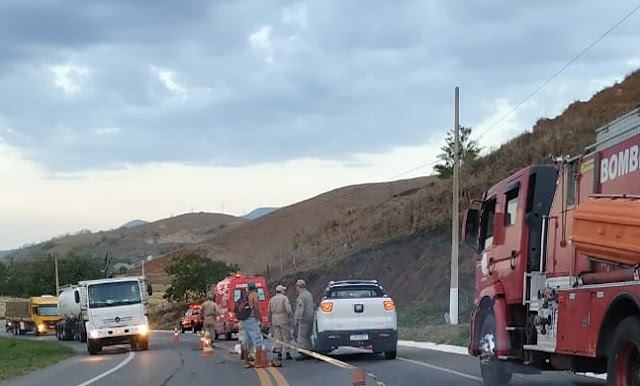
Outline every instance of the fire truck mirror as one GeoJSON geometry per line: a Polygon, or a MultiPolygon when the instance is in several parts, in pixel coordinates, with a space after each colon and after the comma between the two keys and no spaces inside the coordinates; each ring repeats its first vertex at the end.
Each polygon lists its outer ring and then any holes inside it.
{"type": "Polygon", "coordinates": [[[465,243],[476,251],[478,250],[479,224],[479,209],[466,209],[465,216],[463,232],[463,239],[465,243]]]}

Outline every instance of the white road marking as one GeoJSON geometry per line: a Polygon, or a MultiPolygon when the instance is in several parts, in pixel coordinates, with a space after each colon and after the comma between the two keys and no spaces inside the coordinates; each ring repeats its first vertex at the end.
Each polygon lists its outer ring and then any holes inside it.
{"type": "Polygon", "coordinates": [[[442,352],[462,355],[469,356],[468,349],[467,347],[458,346],[442,344],[438,344],[430,342],[421,342],[400,340],[398,342],[399,346],[415,348],[424,349],[442,352]]]}
{"type": "Polygon", "coordinates": [[[406,358],[399,357],[396,359],[410,363],[421,366],[430,368],[436,370],[459,376],[465,378],[482,382],[482,378],[467,374],[453,370],[445,368],[414,360],[406,358]]]}
{"type": "Polygon", "coordinates": [[[114,367],[76,386],[87,386],[94,383],[102,378],[111,374],[115,372],[129,363],[135,356],[135,352],[129,352],[129,355],[124,360],[114,367]]]}

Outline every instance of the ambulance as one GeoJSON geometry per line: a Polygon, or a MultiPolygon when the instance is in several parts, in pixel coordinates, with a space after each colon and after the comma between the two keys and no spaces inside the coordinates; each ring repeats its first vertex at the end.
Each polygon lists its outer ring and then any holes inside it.
{"type": "Polygon", "coordinates": [[[239,322],[234,313],[234,305],[247,290],[248,283],[253,281],[256,285],[262,318],[261,321],[263,332],[267,332],[269,328],[269,322],[267,316],[267,310],[270,298],[265,278],[261,276],[247,276],[237,273],[227,277],[215,285],[213,290],[215,295],[214,300],[222,313],[216,320],[215,328],[216,338],[223,334],[227,340],[231,339],[233,334],[239,332],[239,322]]]}

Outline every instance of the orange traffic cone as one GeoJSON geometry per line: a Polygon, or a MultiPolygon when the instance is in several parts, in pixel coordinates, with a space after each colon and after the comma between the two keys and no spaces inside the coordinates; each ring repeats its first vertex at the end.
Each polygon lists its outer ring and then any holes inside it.
{"type": "Polygon", "coordinates": [[[177,341],[178,343],[180,339],[179,337],[178,330],[179,329],[175,328],[174,329],[173,341],[177,343],[177,341]]]}
{"type": "Polygon", "coordinates": [[[210,336],[208,331],[207,330],[203,339],[204,339],[204,345],[201,356],[204,357],[213,357],[214,355],[214,351],[211,342],[210,336]]]}
{"type": "Polygon", "coordinates": [[[355,368],[354,371],[352,381],[353,379],[352,385],[355,386],[366,386],[366,379],[365,374],[363,370],[359,368],[355,368]]]}
{"type": "Polygon", "coordinates": [[[202,332],[199,333],[200,338],[200,342],[199,346],[200,350],[203,350],[205,346],[205,342],[204,333],[202,332]]]}

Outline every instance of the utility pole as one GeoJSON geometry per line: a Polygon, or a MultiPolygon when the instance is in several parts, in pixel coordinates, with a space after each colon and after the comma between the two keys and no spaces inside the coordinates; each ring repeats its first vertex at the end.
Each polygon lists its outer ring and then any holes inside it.
{"type": "Polygon", "coordinates": [[[56,296],[59,296],[59,280],[58,261],[58,257],[57,253],[54,253],[55,272],[55,276],[56,288],[55,293],[56,291],[56,296]]]}
{"type": "Polygon", "coordinates": [[[145,274],[145,259],[143,256],[142,263],[142,275],[144,278],[145,274]]]}
{"type": "Polygon", "coordinates": [[[453,176],[453,202],[452,225],[452,242],[451,265],[450,303],[449,315],[451,325],[458,325],[458,258],[459,242],[458,237],[459,207],[459,87],[455,86],[455,111],[454,134],[454,153],[453,176]]]}

